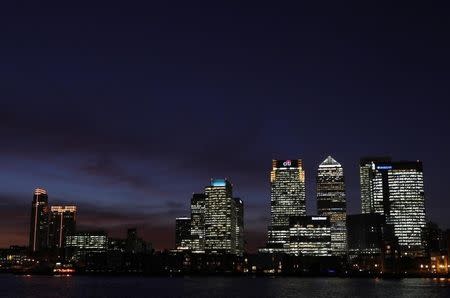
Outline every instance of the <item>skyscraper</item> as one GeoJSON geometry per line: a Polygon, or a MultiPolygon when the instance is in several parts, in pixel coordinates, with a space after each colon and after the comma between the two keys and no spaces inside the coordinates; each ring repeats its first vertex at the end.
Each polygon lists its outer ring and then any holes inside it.
{"type": "Polygon", "coordinates": [[[362,213],[373,213],[373,196],[371,180],[372,172],[372,164],[376,162],[387,163],[391,162],[391,157],[368,157],[360,159],[360,181],[361,197],[361,201],[362,213]]]}
{"type": "Polygon", "coordinates": [[[319,165],[317,177],[317,207],[319,216],[328,216],[330,221],[331,229],[331,254],[337,256],[345,256],[347,251],[346,228],[346,205],[345,186],[343,168],[339,163],[330,156],[329,156],[319,165]]]}
{"type": "Polygon", "coordinates": [[[193,194],[191,201],[191,247],[193,252],[200,252],[204,251],[205,247],[205,202],[206,196],[202,193],[198,194],[193,194]]]}
{"type": "Polygon", "coordinates": [[[205,251],[209,253],[223,253],[236,254],[236,209],[235,202],[232,195],[232,186],[230,182],[225,179],[212,179],[210,186],[205,187],[205,193],[206,197],[205,202],[205,251]]]}
{"type": "Polygon", "coordinates": [[[393,226],[395,236],[398,238],[398,243],[403,253],[414,255],[423,255],[422,235],[422,231],[425,226],[425,211],[423,175],[423,169],[421,161],[406,162],[372,162],[372,166],[369,170],[370,200],[370,212],[381,214],[385,216],[386,223],[393,226]]]}
{"type": "Polygon", "coordinates": [[[178,217],[180,218],[176,218],[175,233],[175,243],[176,249],[190,249],[191,229],[191,218],[187,217],[178,217]]]}
{"type": "Polygon", "coordinates": [[[49,234],[49,247],[56,249],[63,249],[65,246],[65,242],[66,236],[75,234],[76,224],[76,206],[51,206],[50,211],[49,234]]]}
{"type": "Polygon", "coordinates": [[[48,196],[46,190],[40,188],[36,188],[34,192],[31,211],[30,233],[29,242],[29,247],[31,252],[34,253],[47,249],[48,245],[48,237],[49,219],[48,196]]]}
{"type": "Polygon", "coordinates": [[[243,201],[239,198],[234,198],[236,210],[236,254],[242,256],[244,252],[244,208],[243,201]]]}
{"type": "Polygon", "coordinates": [[[270,178],[271,192],[271,221],[268,230],[268,240],[267,249],[272,252],[282,252],[287,253],[289,250],[289,227],[290,217],[297,216],[302,216],[306,215],[305,191],[305,174],[302,165],[302,160],[272,160],[272,169],[270,178]]]}

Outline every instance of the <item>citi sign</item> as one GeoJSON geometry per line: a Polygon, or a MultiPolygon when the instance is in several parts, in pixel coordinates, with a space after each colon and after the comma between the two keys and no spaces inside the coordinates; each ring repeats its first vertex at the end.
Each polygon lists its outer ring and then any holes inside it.
{"type": "Polygon", "coordinates": [[[287,160],[283,162],[283,166],[287,167],[290,166],[291,166],[291,160],[287,160]]]}

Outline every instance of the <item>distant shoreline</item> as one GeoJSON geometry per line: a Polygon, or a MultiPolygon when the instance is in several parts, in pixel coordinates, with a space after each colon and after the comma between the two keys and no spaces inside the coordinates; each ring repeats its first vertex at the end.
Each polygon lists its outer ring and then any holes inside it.
{"type": "Polygon", "coordinates": [[[83,272],[66,275],[59,275],[48,273],[6,272],[0,272],[1,275],[9,275],[31,277],[46,276],[63,277],[76,277],[80,276],[93,277],[126,277],[173,278],[198,278],[220,277],[239,278],[292,278],[290,277],[311,279],[318,278],[330,278],[353,279],[379,279],[394,280],[415,278],[426,279],[450,279],[450,274],[446,275],[431,275],[409,274],[385,274],[381,275],[359,274],[298,274],[248,274],[224,273],[182,274],[155,274],[135,272],[122,272],[118,273],[114,272],[83,272]]]}

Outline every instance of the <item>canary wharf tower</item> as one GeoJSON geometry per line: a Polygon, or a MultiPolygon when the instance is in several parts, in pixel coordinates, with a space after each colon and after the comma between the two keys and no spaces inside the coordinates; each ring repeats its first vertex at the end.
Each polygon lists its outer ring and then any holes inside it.
{"type": "Polygon", "coordinates": [[[302,164],[302,160],[272,160],[272,169],[270,177],[271,193],[271,222],[268,228],[268,238],[267,249],[272,252],[287,252],[289,248],[289,223],[290,217],[297,216],[302,216],[306,215],[305,191],[305,175],[302,164]]]}
{"type": "Polygon", "coordinates": [[[329,156],[318,166],[317,181],[317,200],[318,214],[321,216],[329,216],[331,227],[331,255],[342,256],[346,255],[346,205],[345,186],[343,168],[337,161],[330,156],[329,156]]]}

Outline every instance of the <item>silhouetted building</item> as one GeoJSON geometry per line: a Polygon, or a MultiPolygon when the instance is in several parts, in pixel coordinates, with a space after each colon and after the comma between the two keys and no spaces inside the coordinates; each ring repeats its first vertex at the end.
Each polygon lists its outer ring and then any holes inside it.
{"type": "Polygon", "coordinates": [[[50,210],[49,233],[49,244],[50,248],[61,250],[64,249],[65,245],[66,236],[75,234],[76,224],[76,206],[51,206],[50,210]]]}
{"type": "Polygon", "coordinates": [[[13,245],[8,248],[2,249],[0,249],[0,272],[13,268],[16,266],[20,266],[25,264],[26,263],[28,258],[27,253],[29,248],[25,246],[21,246],[13,245]]]}
{"type": "MultiPolygon", "coordinates": [[[[129,228],[127,231],[127,235],[126,239],[108,238],[108,248],[106,260],[106,265],[104,264],[109,272],[127,272],[140,273],[142,272],[146,261],[152,252],[152,245],[139,237],[136,228],[129,228]]],[[[103,258],[96,258],[101,260],[103,258]]]]}
{"type": "Polygon", "coordinates": [[[443,252],[447,252],[448,246],[446,236],[444,231],[440,229],[437,224],[430,221],[428,221],[423,229],[422,238],[423,236],[423,244],[425,252],[427,257],[430,257],[432,253],[437,254],[443,252]]]}
{"type": "Polygon", "coordinates": [[[331,256],[331,230],[329,218],[325,216],[299,216],[299,217],[290,217],[290,228],[289,254],[300,256],[331,256]]]}
{"type": "Polygon", "coordinates": [[[234,198],[236,209],[236,254],[240,256],[242,256],[244,252],[244,206],[243,201],[239,198],[234,198]]]}
{"type": "Polygon", "coordinates": [[[326,216],[329,218],[331,227],[331,254],[335,256],[344,256],[347,254],[346,225],[346,200],[344,175],[342,166],[330,156],[329,156],[319,165],[317,177],[317,207],[319,216],[326,216]]]}
{"type": "Polygon", "coordinates": [[[236,254],[236,208],[232,193],[232,186],[230,182],[225,179],[213,179],[210,186],[205,187],[205,193],[206,197],[205,202],[205,251],[208,253],[221,253],[236,254]]]}
{"type": "Polygon", "coordinates": [[[48,249],[48,239],[49,219],[48,196],[46,190],[40,188],[36,188],[34,192],[31,211],[30,233],[29,242],[29,247],[31,252],[34,253],[42,251],[48,249]]]}
{"type": "Polygon", "coordinates": [[[191,236],[191,218],[187,217],[178,217],[180,218],[176,218],[175,233],[175,245],[176,249],[187,250],[191,248],[190,244],[191,236]]]}
{"type": "Polygon", "coordinates": [[[146,253],[152,250],[151,245],[143,240],[142,238],[138,237],[137,230],[136,228],[131,228],[127,230],[127,237],[125,242],[126,244],[126,252],[133,254],[144,253],[146,253]]]}
{"type": "Polygon", "coordinates": [[[383,215],[375,213],[365,213],[367,214],[347,215],[347,234],[349,258],[349,263],[354,267],[353,270],[362,270],[370,272],[375,272],[396,273],[398,270],[398,261],[399,255],[398,240],[394,233],[393,225],[387,224],[383,215]]]}
{"type": "Polygon", "coordinates": [[[370,168],[365,167],[365,171],[368,171],[370,190],[370,212],[384,215],[387,224],[391,224],[394,228],[394,232],[403,255],[421,256],[424,252],[422,242],[422,233],[425,226],[425,211],[423,175],[422,163],[419,161],[407,162],[372,162],[370,168]]]}
{"type": "Polygon", "coordinates": [[[191,248],[193,252],[203,252],[205,248],[205,202],[206,196],[202,193],[198,194],[193,194],[191,201],[191,244],[191,248]]]}
{"type": "Polygon", "coordinates": [[[302,165],[302,160],[272,160],[272,169],[270,177],[271,191],[271,221],[268,230],[268,242],[265,251],[272,252],[289,253],[289,241],[290,237],[289,230],[289,223],[290,217],[297,216],[302,216],[306,215],[305,191],[305,174],[302,165]]]}
{"type": "Polygon", "coordinates": [[[108,241],[108,251],[114,251],[118,252],[123,253],[127,250],[127,240],[125,239],[113,238],[109,238],[108,241]]]}
{"type": "Polygon", "coordinates": [[[374,213],[366,213],[368,214],[347,215],[347,230],[348,250],[350,257],[362,255],[374,255],[381,254],[383,249],[383,228],[385,224],[385,220],[383,215],[374,213]]]}

